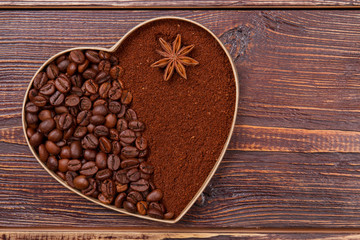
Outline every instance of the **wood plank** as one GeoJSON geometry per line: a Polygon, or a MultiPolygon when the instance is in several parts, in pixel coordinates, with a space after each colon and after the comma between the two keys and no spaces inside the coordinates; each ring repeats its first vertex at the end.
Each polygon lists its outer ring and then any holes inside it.
{"type": "Polygon", "coordinates": [[[141,0],[135,0],[127,1],[121,0],[115,1],[108,0],[104,1],[86,0],[68,1],[70,0],[38,0],[34,1],[26,0],[15,0],[17,1],[2,0],[0,3],[0,7],[7,8],[52,8],[56,7],[65,8],[79,8],[83,7],[92,8],[167,8],[217,8],[215,9],[223,8],[255,8],[278,7],[338,7],[355,7],[360,6],[360,2],[357,0],[353,1],[339,0],[313,0],[299,1],[291,0],[293,1],[279,0],[245,0],[241,1],[229,0],[222,0],[218,1],[212,0],[182,0],[178,1],[158,0],[145,1],[141,0]]]}

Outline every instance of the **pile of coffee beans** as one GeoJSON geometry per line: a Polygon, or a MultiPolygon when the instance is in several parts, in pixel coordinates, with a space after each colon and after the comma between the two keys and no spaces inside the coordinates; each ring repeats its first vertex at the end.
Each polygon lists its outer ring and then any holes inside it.
{"type": "Polygon", "coordinates": [[[152,178],[154,167],[146,161],[149,154],[147,140],[141,135],[145,128],[145,124],[139,120],[135,111],[131,109],[132,95],[125,87],[121,79],[124,71],[116,57],[107,52],[90,50],[74,50],[67,54],[63,54],[38,73],[28,94],[28,100],[25,106],[26,131],[31,145],[37,152],[40,160],[45,163],[47,167],[63,179],[68,185],[81,191],[84,195],[96,198],[104,204],[112,204],[119,208],[124,208],[128,211],[161,219],[171,219],[175,215],[171,212],[167,212],[162,202],[163,192],[154,185],[152,178]]]}

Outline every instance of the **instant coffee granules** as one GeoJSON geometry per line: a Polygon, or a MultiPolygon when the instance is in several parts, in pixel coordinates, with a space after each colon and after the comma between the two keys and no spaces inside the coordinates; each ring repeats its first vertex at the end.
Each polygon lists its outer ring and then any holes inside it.
{"type": "Polygon", "coordinates": [[[121,66],[125,68],[124,81],[134,96],[133,103],[133,108],[137,110],[138,116],[146,123],[147,129],[143,136],[148,140],[151,154],[147,160],[154,165],[154,184],[164,192],[163,202],[167,209],[177,215],[185,208],[204,182],[216,162],[227,139],[232,123],[235,105],[236,93],[233,73],[230,62],[219,44],[208,32],[193,24],[179,20],[159,20],[147,24],[134,31],[122,44],[116,53],[120,60],[121,66]],[[155,50],[161,49],[159,37],[172,44],[178,34],[181,35],[183,45],[196,45],[188,56],[197,60],[199,65],[192,67],[186,68],[187,80],[175,73],[167,82],[163,80],[164,70],[160,68],[151,68],[150,65],[162,58],[155,50]]]}

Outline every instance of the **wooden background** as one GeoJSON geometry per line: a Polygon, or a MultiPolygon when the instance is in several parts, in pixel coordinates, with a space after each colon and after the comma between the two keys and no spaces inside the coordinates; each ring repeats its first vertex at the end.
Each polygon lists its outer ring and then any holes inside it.
{"type": "MultiPolygon", "coordinates": [[[[105,238],[111,235],[118,238],[198,238],[228,239],[228,237],[250,239],[277,239],[300,238],[323,239],[360,239],[360,92],[360,12],[355,10],[206,10],[144,10],[109,9],[105,10],[62,10],[58,9],[10,10],[2,9],[0,13],[0,225],[3,239],[31,237],[74,239],[79,237],[90,238],[105,238]],[[32,155],[26,144],[21,127],[21,105],[26,88],[33,75],[43,62],[56,53],[71,47],[88,46],[110,47],[133,26],[147,19],[166,15],[180,16],[197,21],[212,30],[228,48],[238,69],[241,89],[237,123],[228,151],[213,179],[203,194],[203,198],[175,225],[161,224],[122,215],[84,200],[59,184],[43,170],[32,155]],[[296,236],[293,232],[303,232],[296,236]]],[[[30,3],[26,1],[9,2],[1,1],[0,8],[15,4],[20,7],[30,3]]],[[[346,1],[329,2],[328,6],[349,5],[346,1]]],[[[309,6],[326,3],[326,1],[303,1],[309,6]]],[[[39,5],[46,4],[50,7],[62,2],[46,2],[38,1],[39,5]]],[[[285,4],[284,1],[272,1],[274,5],[285,4]]],[[[247,5],[247,1],[238,1],[238,5],[247,5]]],[[[231,1],[222,1],[230,7],[231,1]]],[[[262,1],[253,2],[261,5],[262,1]]],[[[353,6],[359,1],[352,1],[353,6]]]]}

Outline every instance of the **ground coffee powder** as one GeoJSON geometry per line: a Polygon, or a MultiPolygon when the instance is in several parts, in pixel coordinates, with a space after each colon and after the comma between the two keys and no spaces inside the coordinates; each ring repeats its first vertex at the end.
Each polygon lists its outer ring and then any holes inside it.
{"type": "Polygon", "coordinates": [[[119,58],[120,64],[125,70],[124,79],[126,86],[133,94],[133,108],[137,110],[139,118],[146,123],[146,130],[143,135],[148,139],[151,153],[148,161],[155,165],[154,182],[157,187],[163,190],[164,194],[163,201],[168,211],[175,212],[175,217],[183,210],[199,189],[213,167],[219,156],[230,130],[234,112],[236,95],[234,79],[231,66],[227,57],[217,42],[208,32],[193,24],[179,20],[159,20],[148,24],[136,30],[130,37],[126,39],[116,53],[119,58]],[[149,67],[153,63],[162,58],[155,50],[162,50],[158,40],[162,38],[166,41],[172,43],[177,34],[181,34],[182,46],[194,44],[194,48],[188,56],[197,60],[199,65],[186,68],[187,80],[181,78],[176,72],[168,82],[163,80],[163,69],[149,67]]]}

